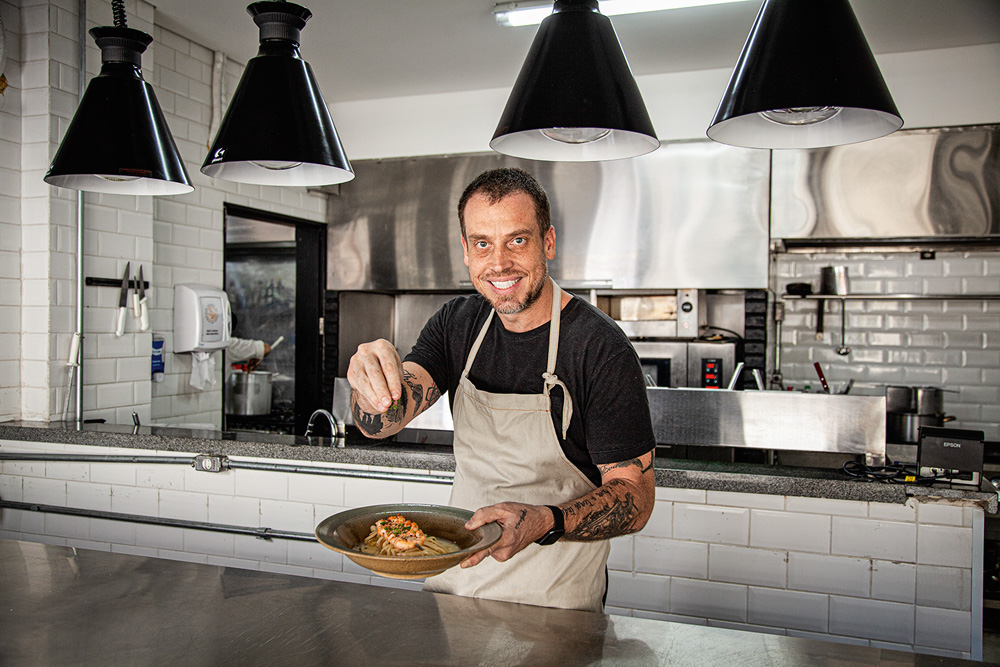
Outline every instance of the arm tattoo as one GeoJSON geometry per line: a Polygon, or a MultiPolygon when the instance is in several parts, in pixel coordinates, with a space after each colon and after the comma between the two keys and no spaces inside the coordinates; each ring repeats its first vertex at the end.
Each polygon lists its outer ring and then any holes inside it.
{"type": "Polygon", "coordinates": [[[363,411],[358,404],[356,399],[352,401],[352,411],[356,424],[367,434],[374,437],[379,435],[383,430],[391,428],[402,423],[409,415],[411,419],[419,414],[442,395],[434,384],[425,390],[422,384],[416,382],[416,375],[404,369],[403,373],[401,394],[399,399],[383,413],[371,413],[363,411]],[[411,401],[413,406],[411,416],[410,411],[411,401]]]}
{"type": "Polygon", "coordinates": [[[636,523],[640,513],[632,493],[624,480],[616,479],[605,484],[592,493],[579,499],[564,510],[567,515],[578,515],[581,519],[574,529],[566,533],[566,538],[578,541],[599,541],[637,531],[636,523]]]}
{"type": "Polygon", "coordinates": [[[356,399],[352,400],[352,412],[357,426],[368,435],[373,436],[377,436],[384,428],[382,414],[364,412],[360,407],[356,399]]]}
{"type": "Polygon", "coordinates": [[[406,395],[406,390],[408,387],[414,406],[414,417],[422,411],[423,395],[423,386],[414,381],[416,377],[414,374],[404,369],[403,374],[403,382],[404,386],[401,396],[401,403],[406,403],[402,400],[406,395]]]}
{"type": "Polygon", "coordinates": [[[623,469],[631,467],[636,467],[640,468],[640,472],[643,474],[653,469],[652,458],[649,466],[643,467],[640,458],[634,458],[632,459],[612,464],[599,466],[600,471],[604,474],[608,471],[615,469],[623,469]]]}

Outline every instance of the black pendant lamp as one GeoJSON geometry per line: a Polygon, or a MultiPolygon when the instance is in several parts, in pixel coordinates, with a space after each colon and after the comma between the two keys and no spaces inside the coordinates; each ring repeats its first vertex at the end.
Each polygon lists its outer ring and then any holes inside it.
{"type": "Polygon", "coordinates": [[[715,117],[707,131],[708,137],[720,143],[753,148],[812,148],[861,142],[889,134],[900,128],[903,123],[848,0],[764,0],[715,117]]]}
{"type": "Polygon", "coordinates": [[[490,145],[497,152],[520,158],[557,161],[598,161],[632,157],[648,153],[659,147],[659,142],[610,19],[600,13],[597,0],[556,0],[551,15],[542,21],[519,74],[490,145]]]}
{"type": "Polygon", "coordinates": [[[188,175],[151,86],[143,80],[141,69],[141,55],[152,41],[151,36],[141,31],[127,28],[123,0],[114,0],[113,5],[115,26],[94,27],[89,31],[101,50],[102,66],[99,75],[91,80],[44,179],[48,184],[72,189],[105,193],[139,195],[174,195],[193,191],[188,175]]]}
{"type": "Polygon", "coordinates": [[[285,186],[316,186],[346,182],[355,177],[340,141],[327,106],[311,68],[299,55],[299,34],[312,14],[304,7],[290,2],[264,1],[251,4],[246,8],[261,32],[258,55],[249,61],[201,170],[210,177],[245,183],[285,186]]]}

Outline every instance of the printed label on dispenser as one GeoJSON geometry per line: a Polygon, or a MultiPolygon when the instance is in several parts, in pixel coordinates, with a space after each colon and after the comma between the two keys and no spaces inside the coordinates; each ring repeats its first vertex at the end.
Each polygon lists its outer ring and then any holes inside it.
{"type": "Polygon", "coordinates": [[[223,312],[222,300],[217,297],[202,297],[200,301],[202,312],[202,343],[215,343],[223,340],[223,328],[225,324],[224,319],[222,316],[223,312]]]}

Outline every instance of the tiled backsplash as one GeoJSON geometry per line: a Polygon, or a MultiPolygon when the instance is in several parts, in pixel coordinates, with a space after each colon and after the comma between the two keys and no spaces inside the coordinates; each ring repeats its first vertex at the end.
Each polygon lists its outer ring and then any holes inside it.
{"type": "MultiPolygon", "coordinates": [[[[128,316],[124,337],[113,336],[119,291],[104,286],[84,289],[84,417],[130,424],[133,410],[145,422],[221,423],[221,354],[217,354],[216,386],[201,392],[187,385],[191,369],[188,355],[172,355],[172,285],[181,281],[223,286],[223,203],[229,202],[317,221],[325,219],[325,198],[300,189],[248,186],[209,179],[199,172],[209,144],[214,53],[155,24],[155,6],[143,0],[125,0],[129,26],[152,34],[154,41],[142,56],[143,76],[152,85],[196,190],[188,195],[169,197],[118,196],[88,193],[84,195],[84,276],[118,279],[129,261],[134,275],[141,263],[149,288],[151,331],[138,332],[137,321],[128,316]],[[150,382],[150,358],[153,331],[165,337],[166,376],[163,383],[150,382]]],[[[77,107],[77,3],[28,0],[18,3],[0,0],[8,40],[6,74],[9,84],[0,113],[0,386],[0,419],[61,420],[71,373],[66,363],[75,326],[76,278],[76,191],[45,185],[42,178],[77,107]]],[[[87,27],[111,24],[113,16],[109,0],[87,3],[87,27]]],[[[229,61],[225,68],[223,90],[232,95],[244,65],[229,61]]],[[[88,80],[100,71],[100,51],[88,36],[86,50],[88,80]]]]}
{"type": "MultiPolygon", "coordinates": [[[[975,582],[982,579],[982,563],[973,560],[983,549],[984,517],[982,508],[913,500],[897,504],[659,487],[652,516],[641,533],[613,539],[609,559],[608,613],[966,658],[974,656],[981,626],[981,608],[975,582]]],[[[11,501],[306,533],[327,516],[347,508],[390,502],[447,503],[450,486],[442,484],[237,469],[216,474],[200,472],[189,465],[168,465],[11,460],[0,462],[0,497],[11,501]]],[[[6,508],[0,515],[0,537],[380,585],[420,588],[420,581],[399,582],[378,577],[312,541],[262,540],[249,536],[6,508]]],[[[154,455],[153,451],[5,441],[0,446],[7,452],[154,455]]],[[[420,475],[431,472],[396,470],[420,475]]],[[[368,466],[350,466],[352,473],[368,466]]]]}
{"type": "MultiPolygon", "coordinates": [[[[154,32],[157,68],[148,78],[153,86],[196,190],[188,195],[155,198],[153,211],[154,273],[155,288],[151,298],[151,329],[164,335],[166,371],[163,383],[152,383],[152,418],[154,422],[221,424],[222,390],[222,353],[216,353],[216,386],[201,392],[189,386],[191,367],[190,354],[172,354],[173,285],[179,283],[199,283],[223,287],[223,257],[224,235],[223,204],[228,202],[317,221],[325,220],[325,197],[307,193],[305,188],[284,188],[239,184],[209,178],[199,173],[210,139],[211,99],[214,53],[208,49],[157,25],[154,32]]],[[[228,60],[224,67],[224,106],[235,89],[244,66],[228,60]]]]}
{"type": "Polygon", "coordinates": [[[21,177],[22,147],[21,88],[22,66],[20,61],[21,25],[19,6],[6,0],[0,0],[0,15],[6,28],[6,64],[4,73],[9,85],[0,103],[0,420],[18,416],[20,412],[20,398],[22,342],[21,337],[21,258],[19,250],[21,246],[21,177]]]}
{"type": "Polygon", "coordinates": [[[788,283],[807,282],[818,292],[820,267],[838,265],[847,266],[851,294],[892,295],[992,295],[994,299],[952,299],[826,300],[823,340],[817,340],[816,319],[818,300],[785,299],[786,312],[781,335],[780,371],[786,384],[800,390],[808,384],[814,392],[820,389],[813,363],[819,361],[834,393],[843,389],[850,379],[855,379],[854,393],[877,393],[885,385],[944,387],[944,413],[955,418],[947,426],[983,430],[987,439],[1000,440],[1000,254],[989,252],[939,252],[931,259],[921,259],[918,253],[852,254],[777,254],[772,265],[773,285],[779,299],[788,283]],[[846,343],[852,350],[848,356],[839,355],[842,302],[846,309],[846,343]]]}

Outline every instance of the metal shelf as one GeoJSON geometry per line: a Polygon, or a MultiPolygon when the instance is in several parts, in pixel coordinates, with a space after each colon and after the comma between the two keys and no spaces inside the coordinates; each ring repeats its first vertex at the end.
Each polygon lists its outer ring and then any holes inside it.
{"type": "Polygon", "coordinates": [[[831,295],[819,294],[801,295],[783,294],[780,298],[790,300],[794,299],[811,300],[870,300],[874,301],[903,300],[1000,300],[1000,294],[918,294],[861,294],[831,295]]]}

